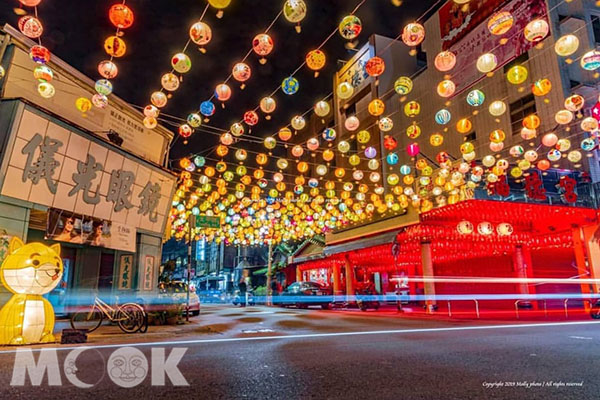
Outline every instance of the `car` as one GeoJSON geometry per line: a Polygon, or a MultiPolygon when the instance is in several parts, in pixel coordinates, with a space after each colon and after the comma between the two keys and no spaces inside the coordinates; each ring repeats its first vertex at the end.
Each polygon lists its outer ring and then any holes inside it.
{"type": "Polygon", "coordinates": [[[284,306],[288,306],[292,305],[298,308],[306,308],[312,305],[317,305],[324,309],[329,309],[332,302],[332,291],[329,287],[319,283],[310,281],[299,281],[291,284],[282,292],[280,296],[274,299],[274,303],[284,306]]]}
{"type": "Polygon", "coordinates": [[[227,297],[223,291],[216,289],[211,289],[207,290],[196,291],[198,295],[204,303],[223,303],[227,297]]]}

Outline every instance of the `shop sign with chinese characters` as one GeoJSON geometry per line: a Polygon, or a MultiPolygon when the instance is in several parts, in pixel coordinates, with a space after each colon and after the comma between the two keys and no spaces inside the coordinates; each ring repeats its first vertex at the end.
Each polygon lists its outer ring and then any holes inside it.
{"type": "Polygon", "coordinates": [[[169,209],[170,197],[175,184],[175,177],[157,168],[147,166],[110,149],[106,145],[97,143],[26,109],[24,109],[14,141],[10,141],[6,154],[9,159],[1,191],[3,195],[51,207],[118,223],[162,234],[169,209]]]}

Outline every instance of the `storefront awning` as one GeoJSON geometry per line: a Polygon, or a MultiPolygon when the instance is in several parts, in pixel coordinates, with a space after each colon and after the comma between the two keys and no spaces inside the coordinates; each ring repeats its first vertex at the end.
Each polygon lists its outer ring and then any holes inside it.
{"type": "Polygon", "coordinates": [[[353,241],[336,245],[324,247],[323,254],[326,256],[342,253],[355,250],[387,244],[391,244],[394,240],[399,231],[396,230],[388,232],[382,234],[353,241]]]}

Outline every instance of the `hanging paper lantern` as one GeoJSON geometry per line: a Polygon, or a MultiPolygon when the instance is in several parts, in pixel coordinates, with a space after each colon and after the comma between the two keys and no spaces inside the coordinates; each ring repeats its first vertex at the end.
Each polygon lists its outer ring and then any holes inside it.
{"type": "Polygon", "coordinates": [[[523,66],[519,65],[515,65],[508,70],[507,75],[507,80],[512,84],[513,84],[517,85],[522,83],[527,79],[528,73],[527,69],[523,66]]]}
{"type": "Polygon", "coordinates": [[[318,102],[317,102],[314,108],[315,114],[320,117],[324,117],[328,115],[330,112],[330,106],[328,102],[324,101],[320,101],[318,102]]]}
{"type": "Polygon", "coordinates": [[[180,82],[179,78],[174,74],[172,73],[167,73],[162,76],[161,81],[162,88],[168,91],[175,91],[179,88],[180,82]]]}
{"type": "Polygon", "coordinates": [[[435,68],[442,72],[446,72],[452,70],[456,64],[456,57],[454,53],[450,51],[442,51],[436,55],[434,62],[435,68]]]}
{"type": "Polygon", "coordinates": [[[297,79],[293,77],[289,77],[284,79],[281,85],[282,90],[285,94],[290,95],[296,94],[299,88],[299,83],[297,79]]]}
{"type": "Polygon", "coordinates": [[[324,140],[328,141],[332,142],[331,141],[335,140],[336,136],[337,136],[336,131],[332,128],[327,128],[322,132],[322,136],[324,140]]]}
{"type": "Polygon", "coordinates": [[[215,98],[219,101],[224,102],[230,99],[232,93],[230,88],[227,84],[223,83],[218,85],[217,85],[215,89],[215,98]]]}
{"type": "Polygon", "coordinates": [[[160,112],[159,111],[157,107],[153,105],[149,105],[144,108],[143,113],[146,117],[156,118],[158,117],[160,112]]]}
{"type": "Polygon", "coordinates": [[[359,18],[353,15],[349,15],[344,17],[340,23],[338,29],[340,34],[344,39],[349,40],[354,40],[361,33],[362,29],[362,24],[359,18]]]}
{"type": "Polygon", "coordinates": [[[107,107],[108,105],[108,98],[104,95],[96,93],[92,97],[91,101],[94,106],[98,108],[103,109],[107,107]]]}
{"type": "MultiPolygon", "coordinates": [[[[306,63],[309,68],[314,71],[319,71],[325,66],[326,62],[326,56],[324,52],[318,49],[316,49],[307,53],[306,58],[306,63]]],[[[317,73],[314,74],[317,76],[317,73]]]]}
{"type": "Polygon", "coordinates": [[[256,157],[256,161],[258,165],[266,165],[268,161],[268,157],[267,155],[263,153],[259,153],[256,157]]]}
{"type": "Polygon", "coordinates": [[[109,18],[112,24],[116,27],[120,29],[126,29],[132,26],[134,21],[134,16],[133,12],[129,7],[124,4],[114,4],[109,10],[109,18]]]}
{"type": "Polygon", "coordinates": [[[365,65],[365,70],[369,76],[376,77],[377,77],[383,74],[385,70],[385,63],[383,59],[379,57],[375,56],[375,57],[370,58],[365,65]]]}
{"type": "Polygon", "coordinates": [[[171,64],[174,70],[179,73],[183,74],[189,72],[192,66],[191,60],[186,54],[182,53],[178,53],[173,56],[171,60],[171,64]]]}
{"type": "Polygon", "coordinates": [[[397,140],[391,136],[387,135],[384,138],[384,148],[388,150],[394,150],[397,146],[397,140]]]}
{"type": "Polygon", "coordinates": [[[415,142],[408,145],[406,150],[408,155],[412,157],[413,157],[419,154],[420,150],[419,144],[415,142]]]}
{"type": "Polygon", "coordinates": [[[21,32],[26,36],[32,39],[36,39],[40,37],[43,33],[43,25],[38,19],[33,16],[29,15],[25,15],[18,20],[18,27],[21,32]]]}
{"type": "Polygon", "coordinates": [[[303,155],[304,151],[304,149],[299,145],[295,145],[292,149],[292,155],[299,158],[300,157],[303,155]]]}
{"type": "Polygon", "coordinates": [[[411,79],[409,77],[401,76],[395,81],[394,86],[396,93],[403,95],[410,93],[413,87],[413,83],[411,79]]]}
{"type": "Polygon", "coordinates": [[[208,100],[207,101],[203,101],[200,105],[200,110],[201,114],[207,117],[213,116],[216,110],[215,104],[208,100]]]}
{"type": "Polygon", "coordinates": [[[443,144],[444,138],[440,133],[435,133],[430,136],[430,144],[435,147],[437,147],[443,144]]]}
{"type": "Polygon", "coordinates": [[[575,53],[579,46],[579,41],[578,37],[572,34],[568,34],[560,37],[555,43],[555,52],[560,56],[566,57],[571,55],[575,53]]]}
{"type": "Polygon", "coordinates": [[[359,156],[355,154],[354,154],[350,156],[348,160],[350,164],[350,165],[355,166],[359,165],[361,160],[359,156]]]}
{"type": "Polygon", "coordinates": [[[236,81],[240,82],[244,82],[248,80],[251,76],[251,68],[246,64],[241,62],[235,64],[232,70],[232,75],[236,81]]]}
{"type": "Polygon", "coordinates": [[[187,118],[187,123],[194,128],[197,128],[201,126],[202,120],[202,116],[197,113],[190,113],[187,118]]]}
{"type": "Polygon", "coordinates": [[[232,124],[230,128],[230,131],[234,136],[239,137],[243,135],[245,131],[244,125],[238,122],[237,122],[233,124],[232,124]]]}
{"type": "Polygon", "coordinates": [[[506,33],[510,30],[513,25],[514,21],[514,17],[510,13],[505,11],[501,11],[496,13],[492,15],[488,21],[487,27],[491,34],[496,35],[502,35],[506,33]]]}
{"type": "MultiPolygon", "coordinates": [[[[383,101],[378,99],[374,99],[368,103],[368,112],[373,116],[377,117],[381,115],[385,112],[385,105],[383,101]]],[[[414,102],[417,106],[419,108],[418,103],[414,102]]],[[[406,112],[406,108],[405,106],[405,110],[406,112]]],[[[418,115],[418,111],[417,109],[417,113],[418,115]]]]}
{"type": "Polygon", "coordinates": [[[348,82],[341,82],[338,86],[336,92],[339,98],[344,100],[348,99],[353,95],[354,91],[354,87],[348,82]]]}
{"type": "Polygon", "coordinates": [[[393,123],[392,119],[387,117],[384,117],[380,119],[378,123],[379,129],[383,132],[388,132],[392,130],[393,128],[393,123]]]}
{"type": "Polygon", "coordinates": [[[547,147],[552,147],[558,142],[558,138],[556,134],[554,133],[546,133],[542,138],[542,144],[547,147]]]}
{"type": "Polygon", "coordinates": [[[334,159],[335,155],[335,154],[331,149],[327,149],[323,152],[322,156],[323,160],[327,161],[328,162],[334,159]]]}
{"type": "Polygon", "coordinates": [[[487,236],[491,235],[494,231],[494,227],[491,223],[486,221],[487,222],[482,222],[477,225],[477,229],[478,233],[482,235],[487,236]]]}
{"type": "Polygon", "coordinates": [[[472,223],[468,221],[464,220],[457,224],[457,229],[458,233],[464,235],[473,233],[474,229],[474,227],[472,223]]]}
{"type": "Polygon", "coordinates": [[[459,133],[464,134],[468,133],[472,128],[472,124],[470,120],[466,118],[463,118],[458,121],[456,125],[456,128],[459,133]]]}
{"type": "Polygon", "coordinates": [[[318,149],[320,144],[318,139],[316,138],[311,138],[307,140],[307,147],[310,151],[314,151],[318,149]]]}
{"type": "Polygon", "coordinates": [[[584,98],[580,95],[575,94],[570,96],[565,99],[564,105],[566,109],[572,112],[577,112],[583,108],[585,102],[584,98]]]}
{"type": "Polygon", "coordinates": [[[486,155],[482,160],[482,164],[487,167],[489,168],[493,166],[496,162],[494,156],[490,155],[486,155]]]}
{"type": "Polygon", "coordinates": [[[295,115],[291,120],[291,127],[297,131],[304,129],[306,125],[306,121],[304,117],[300,115],[295,115]]]}
{"type": "Polygon", "coordinates": [[[529,150],[525,152],[524,155],[525,160],[530,161],[528,162],[533,162],[537,160],[538,156],[537,152],[534,150],[529,150]]]}
{"type": "Polygon", "coordinates": [[[548,94],[551,90],[552,86],[551,81],[548,79],[544,78],[544,79],[537,80],[532,86],[531,88],[532,92],[535,96],[544,96],[548,94]]]}
{"type": "Polygon", "coordinates": [[[586,138],[581,141],[581,148],[586,151],[591,151],[595,149],[596,145],[596,141],[592,138],[586,138]]]}
{"type": "MultiPolygon", "coordinates": [[[[266,114],[269,114],[275,111],[277,105],[275,100],[271,97],[265,97],[260,100],[259,106],[262,112],[266,114]]],[[[267,115],[266,119],[270,119],[270,116],[267,115]]]]}
{"type": "Polygon", "coordinates": [[[224,132],[220,137],[220,143],[226,146],[228,146],[232,144],[234,140],[233,136],[228,132],[224,132]]]}
{"type": "Polygon", "coordinates": [[[442,97],[447,98],[451,96],[455,93],[456,87],[453,81],[449,80],[444,80],[439,83],[437,87],[437,91],[438,95],[442,97]]]}
{"type": "Polygon", "coordinates": [[[116,65],[112,61],[106,60],[101,62],[100,62],[98,66],[98,70],[101,76],[107,79],[111,79],[115,78],[118,74],[118,69],[116,65]]]}
{"type": "Polygon", "coordinates": [[[158,124],[158,122],[156,118],[154,117],[148,117],[148,116],[144,118],[143,121],[144,126],[148,129],[155,129],[158,124]]]}
{"type": "Polygon", "coordinates": [[[570,151],[567,155],[567,159],[571,162],[576,163],[582,160],[582,153],[576,150],[572,150],[574,151],[570,151]]]}
{"type": "Polygon", "coordinates": [[[191,26],[189,33],[190,38],[193,42],[199,46],[203,46],[207,44],[211,41],[212,37],[212,31],[210,27],[205,23],[201,21],[198,21],[191,26]]]}
{"type": "Polygon", "coordinates": [[[277,143],[276,139],[272,137],[266,137],[264,140],[264,147],[270,150],[274,149],[276,147],[277,143]]]}
{"type": "Polygon", "coordinates": [[[485,99],[485,95],[484,94],[481,90],[476,89],[469,92],[466,98],[467,103],[472,106],[476,107],[480,106],[484,103],[485,99]]]}
{"type": "Polygon", "coordinates": [[[81,97],[77,99],[75,103],[77,108],[80,112],[85,113],[91,109],[92,108],[92,104],[90,100],[84,97],[81,97]]]}
{"type": "Polygon", "coordinates": [[[39,64],[46,64],[50,61],[51,55],[49,50],[43,46],[39,45],[35,45],[30,48],[29,54],[32,61],[39,64]]]}
{"type": "Polygon", "coordinates": [[[564,139],[559,139],[556,144],[556,147],[559,151],[564,152],[568,151],[571,147],[571,143],[569,139],[563,138],[564,139]]]}
{"type": "Polygon", "coordinates": [[[476,66],[478,70],[483,73],[488,73],[492,71],[496,68],[497,64],[497,60],[496,56],[492,53],[485,53],[479,57],[477,61],[476,66]]]}
{"type": "Polygon", "coordinates": [[[365,155],[368,159],[372,159],[376,157],[377,156],[377,152],[375,148],[371,146],[365,149],[365,155]]]}
{"type": "Polygon", "coordinates": [[[520,134],[523,139],[525,140],[529,140],[534,139],[537,135],[537,133],[535,129],[530,129],[526,127],[523,127],[520,134]]]}
{"type": "Polygon", "coordinates": [[[104,44],[104,48],[107,54],[113,57],[119,58],[125,55],[126,51],[126,44],[122,39],[117,36],[110,36],[105,40],[104,44]]]}
{"type": "Polygon", "coordinates": [[[181,126],[180,124],[178,131],[179,135],[183,137],[184,138],[189,138],[193,133],[193,128],[192,128],[187,124],[182,124],[181,126]]]}
{"type": "Polygon", "coordinates": [[[421,132],[421,128],[419,126],[416,122],[414,122],[406,129],[406,133],[409,138],[414,139],[415,139],[420,136],[421,132]]]}
{"type": "Polygon", "coordinates": [[[248,111],[244,114],[243,119],[244,121],[247,125],[252,126],[256,125],[259,121],[259,117],[258,114],[254,111],[248,111]]]}
{"type": "Polygon", "coordinates": [[[548,153],[547,156],[548,160],[553,161],[551,162],[556,162],[560,160],[562,156],[562,154],[559,150],[555,149],[551,149],[548,153]]]}
{"type": "Polygon", "coordinates": [[[113,87],[112,83],[108,80],[104,79],[100,79],[95,82],[95,89],[97,93],[102,94],[106,96],[108,96],[112,93],[113,89],[113,87]]]}
{"type": "Polygon", "coordinates": [[[425,28],[421,24],[414,22],[415,23],[410,23],[405,26],[402,33],[402,41],[408,46],[413,47],[417,46],[424,40],[425,36],[425,28]]]}
{"type": "Polygon", "coordinates": [[[278,133],[279,138],[284,141],[288,141],[292,136],[292,133],[290,129],[286,127],[282,128],[281,128],[278,133]]]}
{"type": "Polygon", "coordinates": [[[572,112],[568,110],[560,110],[555,113],[555,120],[558,124],[563,125],[569,124],[572,120],[573,120],[574,116],[572,112]]]}
{"type": "Polygon", "coordinates": [[[34,78],[40,82],[51,82],[54,76],[53,72],[50,68],[45,65],[39,65],[34,69],[33,74],[34,78]]]}
{"type": "Polygon", "coordinates": [[[490,141],[493,143],[498,143],[502,142],[506,139],[506,135],[503,130],[499,129],[496,129],[490,133],[490,141]]]}
{"type": "Polygon", "coordinates": [[[524,30],[524,35],[527,40],[531,42],[537,42],[543,39],[548,35],[549,29],[548,23],[542,19],[535,19],[527,24],[524,30]]]}
{"type": "Polygon", "coordinates": [[[496,116],[497,117],[502,115],[506,112],[507,108],[506,104],[502,101],[499,100],[492,102],[489,107],[489,112],[492,116],[496,116]]]}
{"type": "Polygon", "coordinates": [[[307,6],[303,0],[286,0],[283,7],[283,14],[286,19],[290,22],[294,23],[298,23],[302,21],[305,17],[307,12],[307,6]]]}
{"type": "Polygon", "coordinates": [[[599,124],[598,120],[592,117],[586,117],[581,121],[580,125],[581,129],[587,132],[590,132],[598,130],[599,124]]]}
{"type": "Polygon", "coordinates": [[[511,224],[507,223],[500,223],[496,228],[498,235],[503,236],[510,236],[514,231],[514,230],[511,224]]]}
{"type": "Polygon", "coordinates": [[[279,169],[283,170],[287,168],[289,164],[287,160],[285,159],[279,159],[276,164],[279,169]]]}
{"type": "Polygon", "coordinates": [[[41,2],[43,0],[19,0],[20,3],[28,7],[34,7],[38,6],[41,2]]]}
{"type": "Polygon", "coordinates": [[[158,91],[152,93],[151,98],[151,103],[158,108],[162,108],[166,105],[168,100],[166,94],[162,92],[158,91]]]}
{"type": "Polygon", "coordinates": [[[540,126],[541,122],[540,118],[536,115],[535,114],[531,114],[525,117],[524,117],[522,122],[523,126],[527,128],[532,130],[536,129],[540,126]]]}
{"type": "Polygon", "coordinates": [[[38,84],[37,89],[40,96],[47,99],[51,98],[55,95],[55,91],[56,92],[54,87],[51,83],[47,82],[42,82],[38,84]]]}
{"type": "Polygon", "coordinates": [[[583,69],[589,71],[593,71],[600,68],[600,51],[595,50],[591,50],[583,55],[580,61],[580,64],[583,69]]]}
{"type": "Polygon", "coordinates": [[[360,122],[358,118],[354,115],[349,117],[345,120],[344,125],[347,130],[351,132],[355,131],[360,126],[360,122]]]}
{"type": "Polygon", "coordinates": [[[338,150],[342,153],[347,153],[350,149],[350,144],[346,141],[340,141],[338,144],[338,150]]]}
{"type": "Polygon", "coordinates": [[[263,65],[266,61],[265,57],[272,52],[274,45],[272,38],[266,33],[256,35],[252,42],[252,48],[256,54],[262,57],[260,61],[263,65]]]}
{"type": "Polygon", "coordinates": [[[509,151],[509,154],[514,157],[519,157],[523,155],[524,153],[524,149],[523,147],[519,145],[514,145],[516,146],[512,146],[509,151]]]}
{"type": "MultiPolygon", "coordinates": [[[[473,152],[475,148],[473,144],[470,142],[464,142],[460,147],[460,151],[464,156],[464,154],[468,154],[473,152]]],[[[444,159],[441,161],[439,161],[440,163],[445,161],[449,161],[449,157],[446,152],[442,152],[439,154],[444,154],[444,159]]]]}
{"type": "Polygon", "coordinates": [[[504,143],[503,142],[493,143],[495,142],[490,142],[489,146],[491,151],[496,152],[502,151],[504,147],[504,143]]]}
{"type": "Polygon", "coordinates": [[[441,125],[444,125],[450,122],[451,118],[451,114],[448,110],[444,109],[440,109],[442,110],[437,111],[435,115],[435,122],[441,125]]]}

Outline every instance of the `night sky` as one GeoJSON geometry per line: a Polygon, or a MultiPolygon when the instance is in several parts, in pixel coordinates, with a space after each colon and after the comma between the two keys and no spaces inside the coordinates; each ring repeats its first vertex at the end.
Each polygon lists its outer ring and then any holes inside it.
{"type": "MultiPolygon", "coordinates": [[[[124,39],[128,46],[126,56],[116,60],[120,75],[113,80],[116,95],[135,105],[142,106],[149,104],[151,92],[160,89],[160,75],[170,71],[170,57],[182,50],[188,38],[189,27],[200,18],[206,4],[205,0],[128,0],[127,4],[134,10],[136,19],[134,25],[125,31],[124,39]]],[[[229,74],[233,65],[242,59],[251,47],[251,42],[256,34],[263,32],[281,10],[283,0],[233,0],[221,20],[216,17],[216,10],[210,7],[203,20],[212,27],[213,39],[207,46],[207,54],[202,54],[193,43],[186,52],[191,57],[193,66],[163,112],[181,118],[198,109],[201,102],[210,98],[216,85],[222,82],[229,74]]],[[[361,0],[306,0],[309,12],[302,24],[302,32],[297,35],[294,25],[281,16],[269,32],[276,45],[266,65],[260,65],[254,52],[247,60],[253,72],[245,90],[240,90],[238,83],[233,80],[229,83],[234,93],[223,111],[217,103],[217,111],[208,124],[224,129],[242,118],[243,113],[258,106],[260,98],[271,93],[293,71],[302,63],[307,52],[319,46],[338,24],[341,19],[355,8],[361,0]]],[[[98,79],[97,63],[108,58],[103,49],[103,41],[115,31],[107,16],[109,7],[118,1],[94,0],[43,0],[37,10],[45,28],[42,41],[51,51],[93,79],[98,79]]],[[[347,60],[354,54],[344,48],[344,40],[337,32],[323,49],[328,57],[326,67],[316,80],[306,66],[294,76],[300,81],[300,90],[296,95],[287,96],[280,92],[276,94],[277,108],[271,121],[261,120],[251,133],[256,136],[270,135],[289,123],[291,116],[305,112],[319,99],[332,92],[333,73],[343,65],[338,60],[347,60]]],[[[366,0],[356,14],[362,20],[363,30],[359,38],[359,49],[373,33],[396,38],[405,24],[417,18],[433,4],[434,0],[407,0],[398,8],[389,0],[366,0]]],[[[204,132],[196,132],[185,147],[180,139],[172,148],[171,157],[176,158],[200,151],[218,142],[218,137],[204,132]]],[[[20,4],[17,0],[6,0],[0,10],[0,21],[16,26],[18,18],[11,9],[20,4]]]]}

